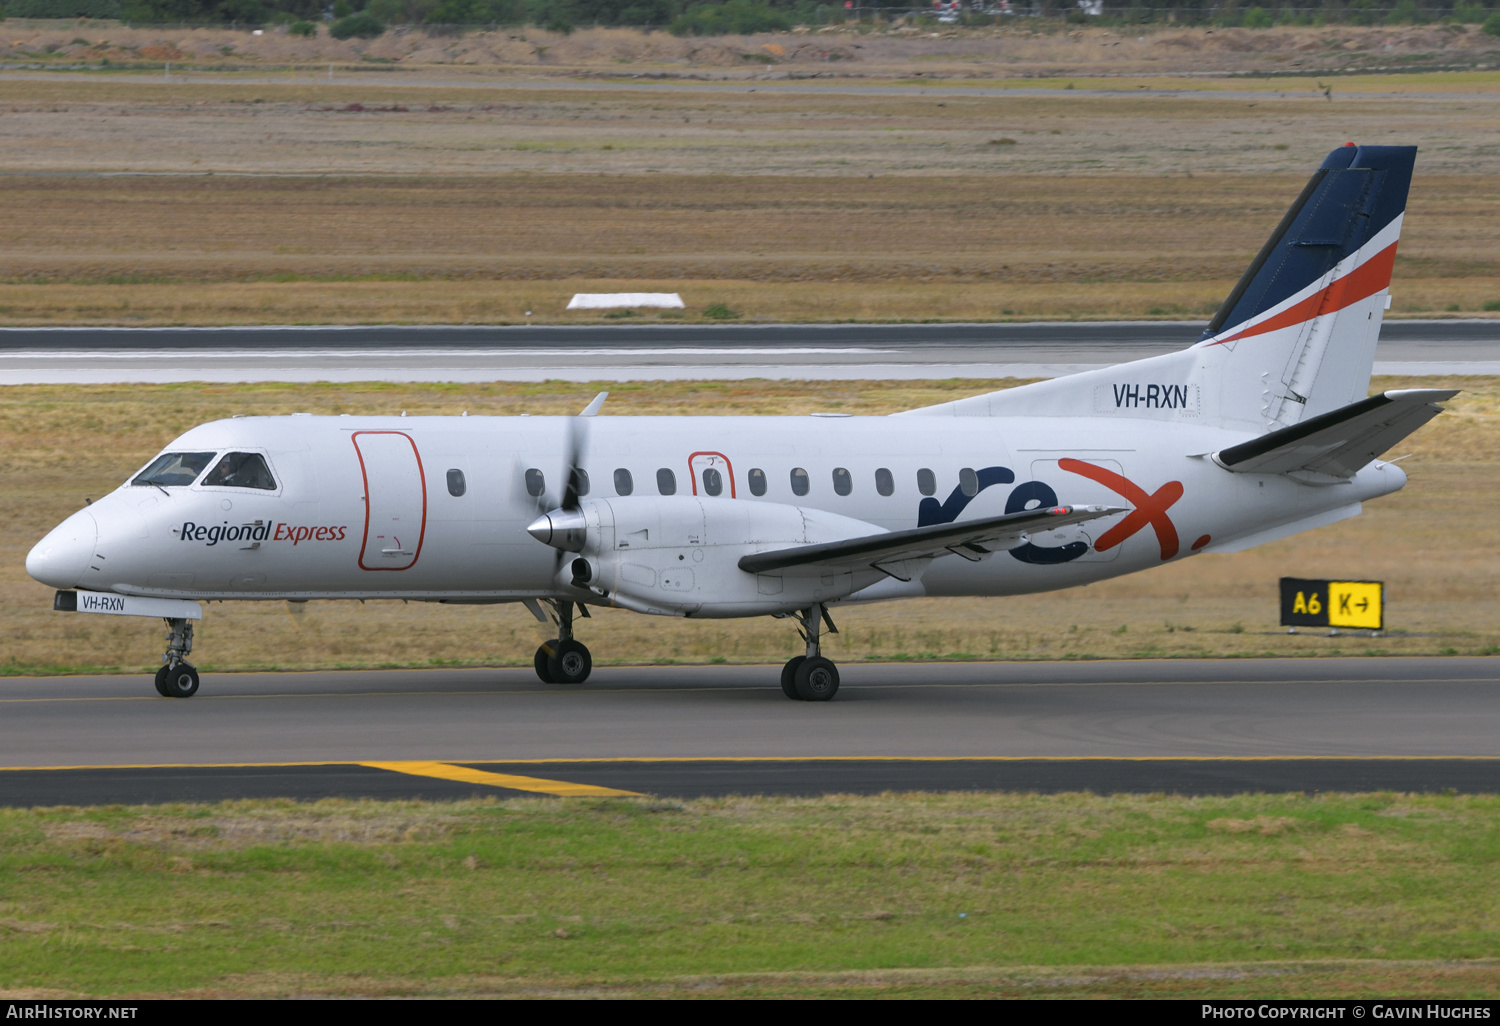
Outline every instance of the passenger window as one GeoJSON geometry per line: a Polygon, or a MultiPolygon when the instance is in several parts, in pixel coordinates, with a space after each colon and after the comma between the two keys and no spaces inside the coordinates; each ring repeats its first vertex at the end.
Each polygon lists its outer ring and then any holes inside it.
{"type": "Polygon", "coordinates": [[[962,468],[959,473],[960,487],[963,494],[970,497],[977,495],[979,488],[977,473],[973,468],[962,468]]]}
{"type": "Polygon", "coordinates": [[[589,494],[590,486],[589,476],[585,470],[574,467],[570,472],[569,479],[575,493],[580,497],[589,494]]]}
{"type": "Polygon", "coordinates": [[[276,490],[276,484],[262,456],[257,453],[225,453],[203,479],[202,484],[207,487],[225,487],[248,488],[263,490],[276,490]]]}
{"type": "Polygon", "coordinates": [[[213,459],[214,452],[164,453],[132,481],[133,485],[156,486],[189,486],[213,459]]]}
{"type": "Polygon", "coordinates": [[[920,494],[924,496],[933,496],[936,491],[936,480],[934,472],[929,469],[924,468],[917,471],[917,483],[920,494]]]}
{"type": "Polygon", "coordinates": [[[619,496],[630,496],[633,491],[633,479],[629,469],[619,468],[614,471],[613,478],[615,489],[619,496]]]}
{"type": "Polygon", "coordinates": [[[761,496],[765,495],[767,488],[767,481],[766,476],[763,470],[758,468],[752,468],[748,474],[748,484],[752,495],[757,496],[761,496]]]}
{"type": "Polygon", "coordinates": [[[667,468],[661,468],[656,473],[656,477],[659,494],[664,495],[674,495],[676,491],[676,481],[674,472],[667,468]]]}
{"type": "Polygon", "coordinates": [[[525,472],[525,483],[528,494],[533,497],[538,497],[542,495],[545,489],[545,479],[542,471],[533,467],[525,472]]]}
{"type": "Polygon", "coordinates": [[[852,490],[852,476],[846,468],[835,468],[832,473],[835,493],[843,497],[849,495],[852,490]]]}
{"type": "Polygon", "coordinates": [[[810,486],[809,476],[806,470],[802,468],[794,468],[790,473],[791,489],[796,496],[804,496],[808,494],[810,486]]]}
{"type": "Polygon", "coordinates": [[[705,492],[710,496],[718,496],[722,494],[723,488],[723,478],[719,471],[711,467],[703,469],[702,479],[705,492]]]}
{"type": "Polygon", "coordinates": [[[466,491],[466,484],[465,477],[462,471],[458,469],[449,469],[446,476],[447,480],[447,485],[450,495],[457,497],[463,496],[466,491]]]}
{"type": "Polygon", "coordinates": [[[894,491],[894,479],[891,471],[886,468],[880,468],[875,471],[875,481],[878,494],[887,497],[892,495],[894,491]]]}

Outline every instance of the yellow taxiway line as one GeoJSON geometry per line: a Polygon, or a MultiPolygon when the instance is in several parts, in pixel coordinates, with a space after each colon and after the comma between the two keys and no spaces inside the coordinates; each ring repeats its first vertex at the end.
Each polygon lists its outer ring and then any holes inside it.
{"type": "Polygon", "coordinates": [[[640,797],[638,792],[556,780],[483,771],[449,763],[430,761],[395,761],[391,762],[360,762],[356,765],[410,775],[428,777],[458,782],[485,785],[564,797],[640,797]]]}
{"type": "MultiPolygon", "coordinates": [[[[1394,762],[1419,761],[1500,762],[1500,755],[1427,754],[1423,755],[1283,755],[1119,755],[911,756],[851,755],[743,756],[618,756],[527,758],[498,758],[491,756],[430,761],[378,761],[354,759],[204,763],[154,763],[0,766],[0,772],[103,770],[277,768],[344,766],[363,766],[436,777],[438,773],[420,773],[410,767],[447,767],[454,772],[474,776],[444,776],[445,779],[498,784],[498,779],[541,780],[469,769],[461,764],[546,765],[621,763],[639,764],[702,763],[778,763],[817,762],[928,763],[951,762],[994,763],[1035,762],[1394,762]]],[[[582,793],[633,794],[602,788],[582,793]]],[[[550,781],[540,782],[562,786],[583,786],[550,781]]]]}

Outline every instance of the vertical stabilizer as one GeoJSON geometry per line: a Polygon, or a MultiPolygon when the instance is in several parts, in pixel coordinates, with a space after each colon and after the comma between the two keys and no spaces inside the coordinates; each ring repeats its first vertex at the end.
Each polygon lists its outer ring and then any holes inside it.
{"type": "Polygon", "coordinates": [[[1414,165],[1416,147],[1349,145],[1333,151],[1316,171],[1195,345],[1177,352],[911,411],[914,415],[1103,417],[1183,422],[1262,434],[1344,407],[1366,397],[1414,165]]]}
{"type": "Polygon", "coordinates": [[[1209,325],[1199,345],[1209,359],[1227,420],[1258,421],[1267,429],[1283,428],[1366,397],[1415,159],[1416,147],[1349,146],[1334,150],[1315,173],[1209,325]]]}

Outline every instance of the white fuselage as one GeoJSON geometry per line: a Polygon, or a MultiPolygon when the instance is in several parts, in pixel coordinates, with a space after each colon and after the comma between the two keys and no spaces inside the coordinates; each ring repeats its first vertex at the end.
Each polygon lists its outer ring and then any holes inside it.
{"type": "Polygon", "coordinates": [[[733,565],[712,557],[716,546],[736,553],[777,548],[779,543],[714,531],[716,503],[764,503],[820,511],[888,531],[916,527],[927,499],[928,519],[989,517],[1042,504],[1103,504],[1135,511],[1029,538],[1027,546],[979,559],[939,558],[910,583],[886,579],[826,598],[858,601],[921,595],[1003,595],[1049,590],[1133,572],[1206,550],[1228,550],[1355,514],[1361,501],[1400,489],[1406,478],[1397,467],[1376,461],[1346,483],[1312,487],[1282,477],[1227,473],[1206,455],[1246,439],[1250,433],[1165,421],[1073,417],[375,417],[294,415],[221,420],[192,429],[164,451],[260,452],[274,474],[276,489],[126,484],[68,519],[34,549],[27,566],[34,577],[58,588],[198,599],[408,598],[459,601],[501,601],[535,597],[587,598],[559,577],[559,552],[526,533],[539,514],[559,505],[571,451],[589,478],[586,500],[614,502],[630,476],[630,501],[654,497],[668,471],[678,497],[698,496],[706,511],[703,532],[666,543],[680,546],[672,558],[700,572],[661,587],[689,588],[659,611],[706,616],[773,612],[779,603],[715,608],[716,590],[733,565]],[[1127,520],[1126,529],[1100,548],[1101,537],[1127,520]],[[806,494],[793,491],[797,470],[805,471],[806,494]]]}

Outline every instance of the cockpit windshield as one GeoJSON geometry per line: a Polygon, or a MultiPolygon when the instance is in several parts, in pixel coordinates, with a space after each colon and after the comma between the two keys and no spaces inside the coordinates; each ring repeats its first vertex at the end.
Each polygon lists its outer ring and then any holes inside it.
{"type": "Polygon", "coordinates": [[[230,487],[275,490],[277,486],[263,457],[256,453],[231,452],[223,455],[201,482],[204,487],[230,487]]]}
{"type": "Polygon", "coordinates": [[[163,454],[132,481],[132,485],[147,486],[186,486],[192,483],[215,456],[215,452],[181,452],[163,454]]]}

